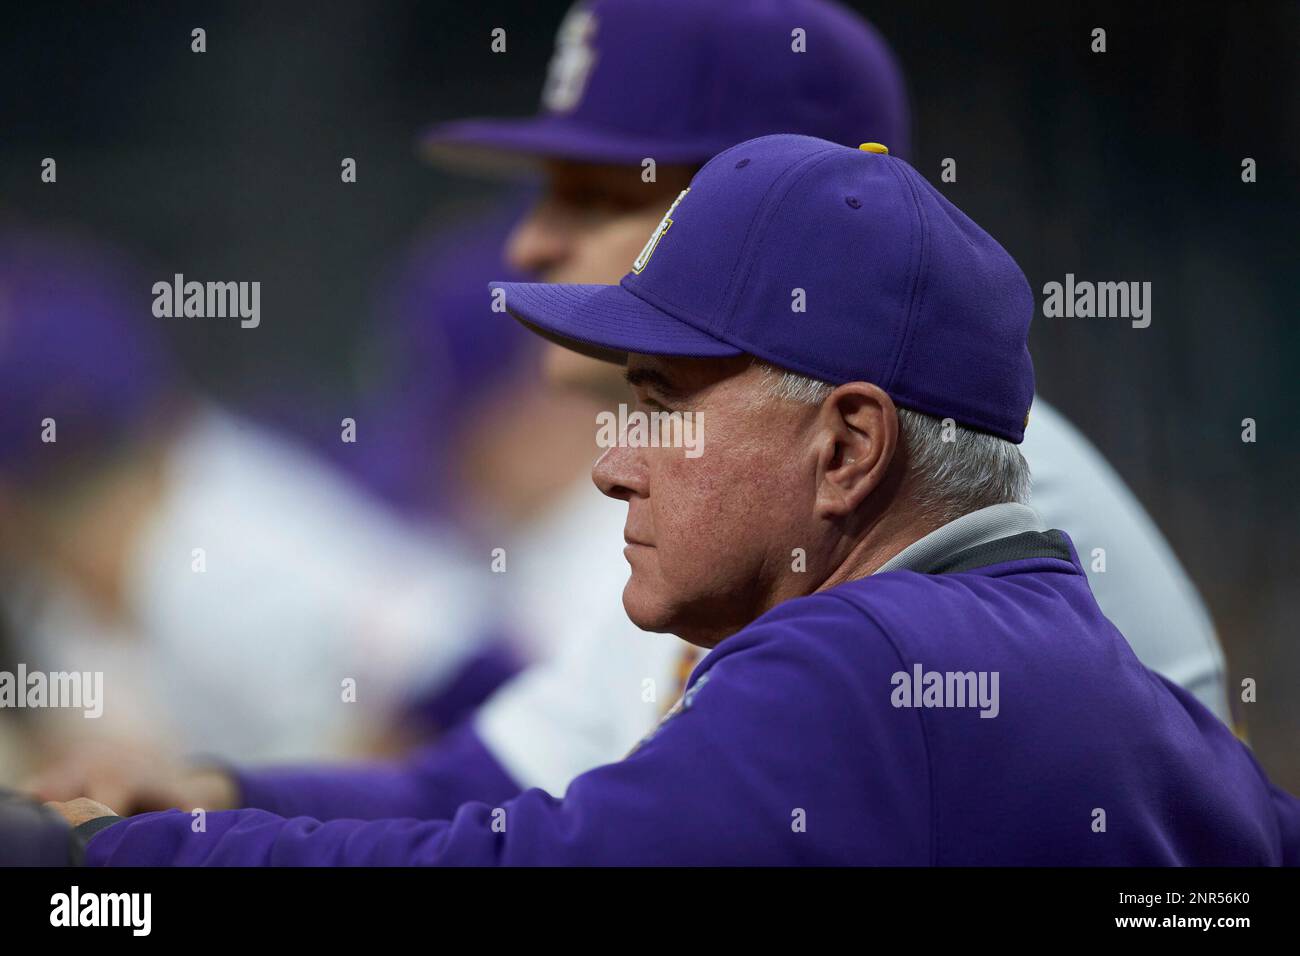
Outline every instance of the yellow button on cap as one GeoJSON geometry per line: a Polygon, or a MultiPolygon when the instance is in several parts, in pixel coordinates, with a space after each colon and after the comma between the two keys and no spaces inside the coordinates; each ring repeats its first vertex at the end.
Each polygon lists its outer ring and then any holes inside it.
{"type": "Polygon", "coordinates": [[[860,143],[859,149],[863,151],[879,154],[888,154],[889,150],[885,145],[874,142],[860,143]]]}

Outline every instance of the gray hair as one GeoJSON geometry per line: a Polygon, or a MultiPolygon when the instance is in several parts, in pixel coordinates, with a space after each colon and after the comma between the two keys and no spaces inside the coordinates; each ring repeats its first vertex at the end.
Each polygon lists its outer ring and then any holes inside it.
{"type": "MultiPolygon", "coordinates": [[[[962,515],[998,503],[1026,501],[1030,490],[1030,468],[1016,445],[1004,439],[900,406],[897,411],[902,442],[916,488],[917,504],[928,515],[947,522],[962,515]]],[[[816,379],[760,362],[764,377],[762,387],[767,396],[815,406],[832,393],[834,387],[816,379]]]]}

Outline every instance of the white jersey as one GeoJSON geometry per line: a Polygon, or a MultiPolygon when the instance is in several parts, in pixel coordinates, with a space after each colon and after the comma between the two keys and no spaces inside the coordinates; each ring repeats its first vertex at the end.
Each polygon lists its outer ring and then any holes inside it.
{"type": "MultiPolygon", "coordinates": [[[[563,634],[553,659],[530,670],[499,690],[476,715],[476,730],[505,769],[524,787],[540,787],[560,797],[571,779],[590,769],[621,759],[672,704],[683,680],[682,663],[699,658],[695,648],[672,636],[642,632],[629,622],[620,599],[629,573],[621,549],[626,508],[602,496],[589,480],[583,480],[561,505],[549,526],[551,539],[531,542],[547,597],[537,623],[563,634]],[[546,554],[563,559],[543,567],[546,554]]],[[[1071,534],[1100,606],[1148,666],[1188,688],[1221,719],[1229,719],[1224,686],[1224,660],[1210,620],[1194,588],[1151,519],[1098,452],[1055,411],[1039,399],[1022,449],[1034,477],[1033,505],[1048,526],[1071,534]],[[1094,570],[1093,548],[1106,548],[1105,572],[1094,570]]]]}
{"type": "Polygon", "coordinates": [[[394,703],[451,679],[485,633],[490,569],[486,555],[471,567],[450,544],[410,530],[326,464],[252,423],[210,408],[194,418],[168,454],[166,490],[132,557],[126,594],[131,634],[118,633],[95,619],[67,588],[45,579],[31,600],[17,603],[16,629],[28,661],[51,669],[104,670],[105,727],[130,736],[160,736],[180,750],[247,762],[324,757],[343,753],[369,729],[383,726],[394,703]],[[168,733],[148,734],[151,724],[168,733]]]}
{"type": "Polygon", "coordinates": [[[572,778],[589,769],[620,759],[659,718],[680,692],[678,665],[686,656],[695,661],[697,649],[674,636],[641,631],[630,622],[622,606],[622,590],[628,578],[628,567],[622,552],[625,508],[603,496],[588,478],[576,482],[545,523],[544,534],[529,535],[527,547],[518,548],[511,572],[523,578],[513,614],[538,634],[551,634],[549,657],[503,686],[481,707],[475,719],[477,732],[516,782],[561,795],[572,778]]]}
{"type": "Polygon", "coordinates": [[[1189,577],[1145,509],[1094,446],[1057,411],[1041,399],[1035,400],[1022,449],[1033,476],[1031,504],[1049,526],[1070,534],[1100,608],[1128,640],[1140,661],[1190,691],[1225,723],[1231,723],[1226,687],[1226,662],[1211,619],[1189,577]]]}

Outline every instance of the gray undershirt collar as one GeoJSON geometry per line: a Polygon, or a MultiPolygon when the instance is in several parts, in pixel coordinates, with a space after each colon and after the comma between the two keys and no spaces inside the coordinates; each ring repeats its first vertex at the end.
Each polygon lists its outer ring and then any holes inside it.
{"type": "Polygon", "coordinates": [[[1047,530],[1039,514],[1027,505],[1016,503],[1004,503],[990,506],[962,516],[938,528],[909,545],[879,568],[875,573],[899,570],[919,570],[932,566],[940,560],[968,549],[996,540],[1027,532],[1047,530]]]}

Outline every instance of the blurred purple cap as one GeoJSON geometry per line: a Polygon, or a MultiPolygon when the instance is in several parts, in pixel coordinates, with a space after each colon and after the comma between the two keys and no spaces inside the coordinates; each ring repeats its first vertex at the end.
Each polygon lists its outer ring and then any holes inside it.
{"type": "Polygon", "coordinates": [[[901,70],[885,41],[865,20],[838,4],[820,0],[587,0],[572,7],[560,28],[537,116],[513,119],[475,119],[439,124],[424,134],[420,143],[433,158],[479,165],[522,157],[545,157],[604,163],[638,164],[648,156],[660,163],[696,164],[741,141],[772,133],[802,133],[846,145],[872,140],[886,144],[894,156],[908,157],[910,145],[908,105],[901,70]]]}
{"type": "Polygon", "coordinates": [[[50,465],[91,454],[124,436],[157,411],[174,384],[173,366],[152,310],[151,283],[119,252],[74,234],[1,227],[0,232],[0,395],[0,475],[32,479],[50,465]],[[44,419],[55,421],[56,442],[42,441],[44,419]]]}
{"type": "Polygon", "coordinates": [[[375,349],[365,390],[369,397],[364,434],[360,436],[348,471],[398,507],[437,510],[448,491],[447,457],[454,449],[455,431],[467,418],[466,412],[492,394],[500,383],[533,365],[524,360],[535,352],[535,338],[492,314],[482,287],[502,272],[522,278],[504,263],[503,252],[507,237],[524,206],[516,197],[467,226],[442,230],[417,240],[380,281],[372,312],[375,349]]]}

